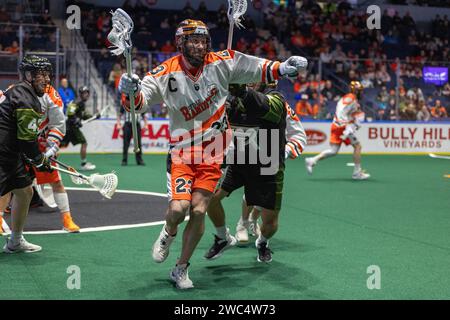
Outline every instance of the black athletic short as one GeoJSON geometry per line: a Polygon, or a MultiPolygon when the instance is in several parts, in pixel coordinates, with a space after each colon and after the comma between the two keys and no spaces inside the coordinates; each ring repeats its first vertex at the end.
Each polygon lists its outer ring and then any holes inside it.
{"type": "Polygon", "coordinates": [[[85,136],[79,128],[74,127],[67,130],[66,135],[65,135],[61,144],[63,146],[68,146],[70,142],[73,145],[81,144],[85,144],[86,142],[85,136]]]}
{"type": "Polygon", "coordinates": [[[272,175],[260,175],[260,168],[255,166],[237,165],[229,165],[226,170],[225,177],[220,186],[225,191],[231,194],[235,190],[243,186],[246,200],[248,206],[258,206],[272,210],[281,210],[282,195],[284,176],[284,167],[280,168],[276,174],[272,175]]]}
{"type": "Polygon", "coordinates": [[[15,189],[19,189],[24,188],[32,184],[32,178],[28,172],[22,160],[18,160],[17,162],[7,162],[0,159],[0,196],[4,195],[15,189]]]}

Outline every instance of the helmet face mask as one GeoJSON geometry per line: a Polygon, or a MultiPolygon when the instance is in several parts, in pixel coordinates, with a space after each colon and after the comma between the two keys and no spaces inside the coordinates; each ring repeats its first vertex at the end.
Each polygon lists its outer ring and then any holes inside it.
{"type": "Polygon", "coordinates": [[[88,87],[86,86],[84,86],[79,88],[79,96],[83,101],[87,101],[90,95],[90,91],[88,87]]]}
{"type": "Polygon", "coordinates": [[[205,55],[211,51],[211,41],[208,29],[206,25],[202,21],[187,19],[180,23],[177,29],[175,39],[177,48],[191,65],[195,67],[200,67],[203,63],[205,55]]]}
{"type": "Polygon", "coordinates": [[[19,69],[22,74],[24,80],[30,83],[38,96],[40,97],[50,90],[49,89],[51,83],[52,73],[52,66],[48,59],[40,57],[33,55],[26,55],[23,59],[20,65],[19,69]]]}

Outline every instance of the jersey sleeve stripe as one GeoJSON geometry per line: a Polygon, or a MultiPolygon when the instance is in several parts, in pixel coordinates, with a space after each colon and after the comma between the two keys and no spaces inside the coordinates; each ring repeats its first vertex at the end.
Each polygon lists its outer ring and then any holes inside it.
{"type": "Polygon", "coordinates": [[[289,144],[285,144],[287,145],[285,146],[289,148],[291,152],[290,153],[290,157],[292,158],[296,158],[298,157],[298,153],[296,152],[295,148],[293,148],[291,144],[287,143],[289,144]]]}
{"type": "Polygon", "coordinates": [[[62,133],[62,132],[55,128],[54,128],[49,131],[49,135],[52,135],[62,138],[65,136],[62,133]]]}
{"type": "Polygon", "coordinates": [[[266,60],[263,66],[262,73],[262,82],[265,83],[266,83],[266,76],[267,64],[269,63],[268,59],[267,62],[266,60]]]}
{"type": "Polygon", "coordinates": [[[301,143],[298,143],[300,142],[294,139],[293,139],[288,142],[290,142],[294,144],[300,151],[300,153],[303,152],[303,147],[301,143]]]}
{"type": "Polygon", "coordinates": [[[280,62],[276,61],[278,62],[275,62],[273,66],[272,71],[273,80],[278,80],[279,78],[279,74],[278,69],[279,71],[280,62]]]}

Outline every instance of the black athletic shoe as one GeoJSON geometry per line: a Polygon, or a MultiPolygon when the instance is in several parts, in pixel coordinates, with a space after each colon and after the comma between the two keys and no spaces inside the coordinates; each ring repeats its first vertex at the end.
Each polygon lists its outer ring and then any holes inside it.
{"type": "Polygon", "coordinates": [[[259,262],[263,262],[268,263],[272,261],[272,253],[273,253],[268,246],[269,245],[265,242],[263,242],[258,245],[260,246],[256,246],[258,251],[257,261],[259,262]]]}
{"type": "Polygon", "coordinates": [[[223,252],[231,247],[236,245],[237,241],[233,236],[228,233],[227,232],[227,237],[226,239],[222,239],[220,238],[216,235],[214,235],[214,242],[210,249],[205,253],[204,257],[209,260],[212,260],[217,258],[221,256],[223,252]]]}
{"type": "Polygon", "coordinates": [[[138,166],[145,166],[145,164],[143,160],[138,160],[137,163],[138,166]]]}
{"type": "Polygon", "coordinates": [[[123,166],[127,166],[127,160],[122,160],[121,166],[122,165],[123,166]]]}

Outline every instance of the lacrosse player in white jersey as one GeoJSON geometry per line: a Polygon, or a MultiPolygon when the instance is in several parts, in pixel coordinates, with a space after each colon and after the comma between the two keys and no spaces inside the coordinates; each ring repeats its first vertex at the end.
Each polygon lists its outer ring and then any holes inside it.
{"type": "Polygon", "coordinates": [[[281,63],[251,56],[232,50],[226,50],[219,52],[211,52],[211,41],[208,28],[202,21],[188,19],[181,22],[177,28],[175,38],[177,48],[181,54],[167,60],[147,74],[141,81],[137,75],[122,75],[119,85],[119,90],[128,97],[135,96],[135,110],[140,113],[144,112],[153,105],[164,102],[168,107],[170,123],[170,147],[167,164],[167,180],[169,204],[166,216],[166,222],[153,246],[152,254],[154,261],[160,263],[166,260],[169,254],[169,249],[178,232],[178,225],[184,221],[186,214],[190,217],[184,230],[181,253],[178,260],[169,275],[179,289],[188,289],[194,286],[188,275],[189,261],[204,232],[205,224],[204,220],[208,205],[221,174],[220,166],[223,161],[225,149],[231,138],[225,111],[225,104],[230,83],[272,82],[282,76],[294,78],[307,67],[307,61],[304,57],[294,56],[281,63]],[[207,150],[211,150],[212,145],[215,152],[208,154],[207,150]]]}
{"type": "Polygon", "coordinates": [[[350,90],[351,92],[342,97],[338,102],[335,114],[331,128],[330,143],[330,149],[325,150],[314,157],[306,158],[305,161],[306,168],[308,173],[312,174],[314,166],[318,163],[316,162],[336,155],[338,152],[342,143],[347,145],[351,144],[354,149],[353,155],[354,165],[354,169],[352,177],[355,180],[366,180],[371,176],[361,168],[361,150],[362,148],[360,143],[355,135],[356,130],[360,129],[359,119],[359,115],[361,115],[359,102],[358,101],[361,97],[363,87],[359,81],[351,81],[350,86],[350,90]]]}

